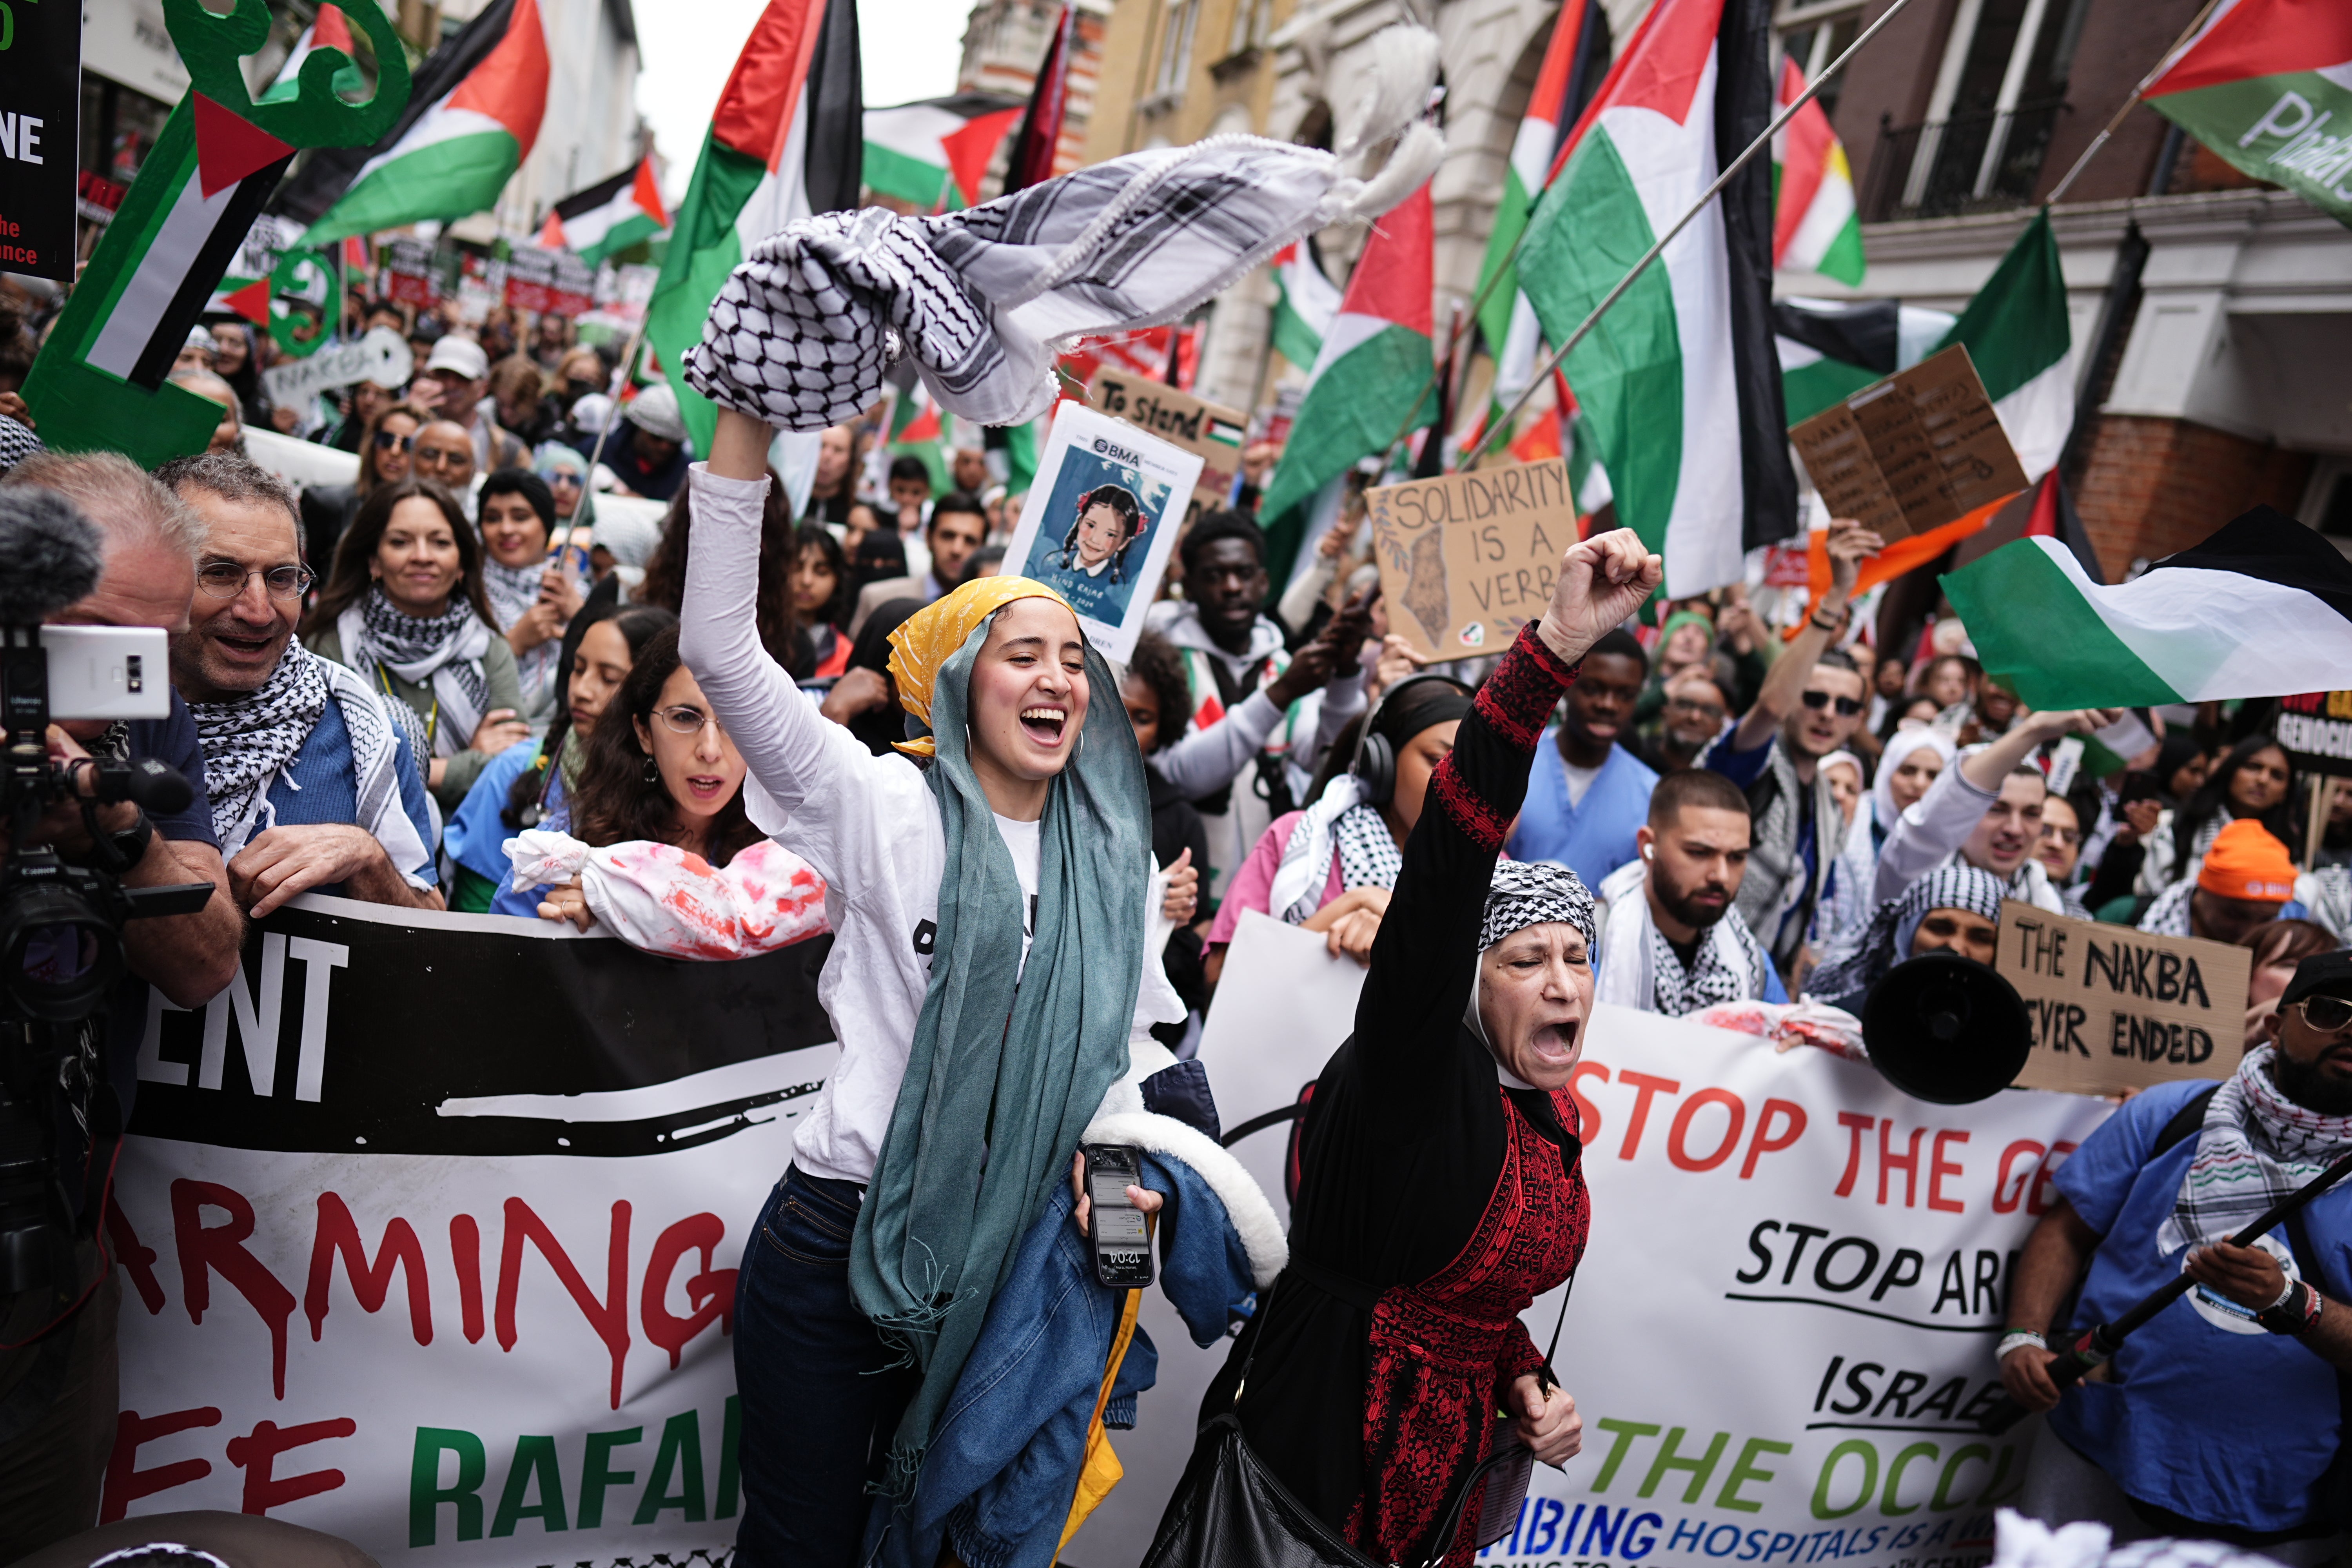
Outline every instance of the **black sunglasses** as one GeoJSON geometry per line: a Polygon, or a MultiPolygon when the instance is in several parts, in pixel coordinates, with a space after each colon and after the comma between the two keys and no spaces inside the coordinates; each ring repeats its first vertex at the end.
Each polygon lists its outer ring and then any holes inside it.
{"type": "Polygon", "coordinates": [[[1816,689],[1809,689],[1801,692],[1801,700],[1807,708],[1817,710],[1828,709],[1834,700],[1835,712],[1840,716],[1852,717],[1861,714],[1864,710],[1864,702],[1855,699],[1842,697],[1832,698],[1830,693],[1816,689]]]}
{"type": "Polygon", "coordinates": [[[378,430],[374,436],[374,445],[379,451],[401,450],[405,451],[413,448],[415,438],[414,434],[403,435],[389,431],[378,430]]]}

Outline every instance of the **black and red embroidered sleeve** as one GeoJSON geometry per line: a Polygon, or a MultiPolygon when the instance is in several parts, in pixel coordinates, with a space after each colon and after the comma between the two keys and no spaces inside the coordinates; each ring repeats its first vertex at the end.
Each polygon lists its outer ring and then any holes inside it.
{"type": "Polygon", "coordinates": [[[1449,754],[1435,770],[1376,941],[1358,1009],[1359,1055],[1449,1049],[1467,999],[1479,925],[1495,862],[1526,795],[1530,769],[1547,720],[1578,669],[1555,657],[1529,624],[1481,688],[1449,754]]]}

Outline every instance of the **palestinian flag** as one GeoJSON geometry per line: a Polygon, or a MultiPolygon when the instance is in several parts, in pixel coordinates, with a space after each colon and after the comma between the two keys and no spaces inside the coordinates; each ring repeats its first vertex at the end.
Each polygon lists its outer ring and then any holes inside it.
{"type": "Polygon", "coordinates": [[[334,4],[321,4],[311,25],[303,29],[271,86],[261,95],[260,102],[291,101],[299,95],[299,75],[303,65],[314,51],[324,47],[341,50],[347,58],[347,63],[336,71],[331,83],[338,97],[355,100],[368,90],[355,63],[360,57],[347,19],[334,4]]]}
{"type": "Polygon", "coordinates": [[[906,202],[920,213],[957,210],[978,203],[980,187],[997,148],[1022,117],[1022,101],[980,91],[886,108],[866,110],[863,116],[863,179],[867,191],[906,202]]]}
{"type": "MultiPolygon", "coordinates": [[[[1613,489],[1617,517],[1664,557],[1664,593],[1681,598],[1742,579],[1747,551],[1787,537],[1798,528],[1796,480],[1790,460],[1769,315],[1771,237],[1769,171],[1751,165],[1689,223],[1579,345],[1564,367],[1613,489]]],[[[1563,342],[1649,248],[1697,202],[1728,160],[1762,133],[1769,120],[1769,0],[1658,0],[1628,43],[1570,137],[1523,239],[1518,275],[1548,338],[1563,342]]]]}
{"type": "Polygon", "coordinates": [[[1515,402],[1532,378],[1541,333],[1531,305],[1519,289],[1516,252],[1560,150],[1563,133],[1573,125],[1577,105],[1572,100],[1588,54],[1586,22],[1595,8],[1591,0],[1568,0],[1560,7],[1506,166],[1504,192],[1496,208],[1478,284],[1479,330],[1496,363],[1492,393],[1496,411],[1515,402]]]}
{"type": "Polygon", "coordinates": [[[228,314],[239,317],[267,331],[270,320],[270,287],[268,279],[228,274],[223,277],[205,302],[203,315],[228,314]]]}
{"type": "Polygon", "coordinates": [[[2164,558],[2129,583],[2102,587],[2059,537],[2025,537],[1940,580],[1988,673],[2000,677],[2033,709],[2136,706],[2276,697],[2310,691],[2352,689],[2352,564],[2316,531],[2268,507],[2256,507],[2189,550],[2164,558]]]}
{"type": "Polygon", "coordinates": [[[2340,0],[2222,0],[2202,29],[2141,89],[2141,98],[2220,157],[2245,174],[2292,189],[2340,222],[2352,225],[2352,6],[2340,0]]]}
{"type": "Polygon", "coordinates": [[[311,178],[325,158],[314,159],[288,192],[287,210],[306,216],[302,205],[316,196],[320,212],[301,240],[308,247],[424,220],[454,220],[490,207],[535,142],[548,97],[551,64],[537,0],[495,0],[419,68],[410,105],[388,139],[343,183],[332,181],[333,170],[311,178]]]}
{"type": "MultiPolygon", "coordinates": [[[[1773,251],[1774,267],[1800,272],[1815,272],[1858,287],[1866,269],[1849,160],[1817,99],[1795,114],[1776,136],[1774,150],[1775,220],[1773,251]]],[[[1804,93],[1807,80],[1793,60],[1784,60],[1775,108],[1776,114],[1804,93]]]]}
{"type": "Polygon", "coordinates": [[[1294,426],[1265,489],[1259,513],[1268,531],[1267,562],[1272,581],[1285,584],[1307,528],[1307,502],[1361,458],[1383,453],[1399,434],[1430,425],[1439,402],[1433,385],[1433,206],[1426,184],[1376,222],[1316,360],[1294,426]]]}
{"type": "Polygon", "coordinates": [[[2056,463],[2074,424],[2074,398],[2070,360],[2071,332],[2058,250],[2046,212],[2037,214],[1961,315],[1954,318],[1887,300],[1842,306],[1810,300],[1783,300],[1773,307],[1788,421],[1797,424],[1873,382],[1956,343],[1965,344],[2029,479],[2038,478],[2056,463]],[[1927,335],[1938,321],[1948,323],[1937,336],[1927,335]]]}
{"type": "Polygon", "coordinates": [[[1277,253],[1270,264],[1278,294],[1272,324],[1272,346],[1292,364],[1305,369],[1314,365],[1340,303],[1340,290],[1329,282],[1310,236],[1292,243],[1277,253]]]}
{"type": "Polygon", "coordinates": [[[677,394],[686,425],[698,450],[708,452],[717,419],[713,405],[686,384],[682,369],[685,352],[699,341],[711,302],[729,274],[758,243],[796,218],[856,206],[862,185],[862,94],[855,0],[770,0],[746,42],[719,101],[687,195],[673,216],[673,233],[647,311],[646,330],[677,394]]]}
{"type": "Polygon", "coordinates": [[[668,226],[650,152],[634,170],[626,170],[561,201],[551,209],[537,243],[549,249],[572,249],[592,270],[605,258],[663,232],[668,226]]]}
{"type": "Polygon", "coordinates": [[[912,386],[897,391],[892,405],[889,434],[884,447],[888,458],[912,457],[923,464],[929,475],[931,496],[935,498],[951,488],[947,433],[940,411],[929,397],[928,388],[918,379],[912,386]]]}
{"type": "Polygon", "coordinates": [[[1066,0],[1061,9],[1051,44],[1036,72],[1030,99],[1020,121],[1003,181],[1003,194],[1011,194],[1053,178],[1067,108],[1069,72],[1075,39],[1076,7],[1066,0]]]}

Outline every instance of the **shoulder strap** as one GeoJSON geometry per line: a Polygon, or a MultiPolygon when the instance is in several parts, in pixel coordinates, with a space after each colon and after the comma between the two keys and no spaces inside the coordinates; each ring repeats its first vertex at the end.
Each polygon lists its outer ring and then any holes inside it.
{"type": "Polygon", "coordinates": [[[2195,1133],[2201,1125],[2208,1105],[2221,1085],[2217,1082],[2192,1094],[2179,1109],[2158,1133],[2150,1151],[2150,1158],[2164,1153],[2195,1133]]]}

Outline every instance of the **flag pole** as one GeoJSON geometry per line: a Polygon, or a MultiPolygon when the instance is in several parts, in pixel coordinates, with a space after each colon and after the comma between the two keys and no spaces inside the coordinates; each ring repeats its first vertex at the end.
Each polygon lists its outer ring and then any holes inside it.
{"type": "Polygon", "coordinates": [[[1712,203],[1720,192],[1829,81],[1838,76],[1855,54],[1907,6],[1911,0],[1895,0],[1885,12],[1814,79],[1719,175],[1701,196],[1641,258],[1585,319],[1532,374],[1528,385],[1480,441],[1477,450],[1462,456],[1463,467],[1470,467],[1493,447],[1497,433],[1507,432],[1548,378],[1682,230],[1712,203]]]}
{"type": "MultiPolygon", "coordinates": [[[[621,417],[620,392],[629,384],[645,337],[650,314],[650,303],[633,333],[614,378],[608,396],[612,406],[588,457],[588,468],[583,478],[582,503],[587,510],[592,534],[595,522],[593,475],[612,430],[621,417]]],[[[579,527],[577,508],[572,527],[579,527]]]]}
{"type": "Polygon", "coordinates": [[[2158,64],[2136,87],[2041,204],[2045,207],[2056,205],[2089,163],[2104,148],[2131,110],[2141,102],[2141,96],[2177,58],[2182,48],[2195,37],[2220,4],[2220,0],[2207,0],[2188,26],[2159,58],[2158,64]]]}

